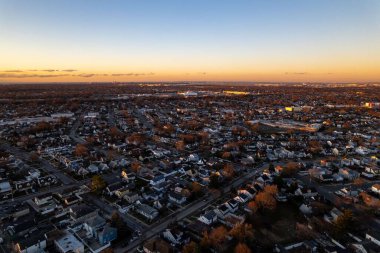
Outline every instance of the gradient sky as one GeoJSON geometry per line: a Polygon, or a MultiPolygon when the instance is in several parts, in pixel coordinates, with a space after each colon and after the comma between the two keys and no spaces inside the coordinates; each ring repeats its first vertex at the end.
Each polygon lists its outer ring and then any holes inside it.
{"type": "Polygon", "coordinates": [[[127,0],[123,1],[107,0],[0,0],[0,82],[111,81],[159,81],[190,80],[261,81],[317,81],[340,82],[380,81],[380,0],[246,0],[127,0]]]}

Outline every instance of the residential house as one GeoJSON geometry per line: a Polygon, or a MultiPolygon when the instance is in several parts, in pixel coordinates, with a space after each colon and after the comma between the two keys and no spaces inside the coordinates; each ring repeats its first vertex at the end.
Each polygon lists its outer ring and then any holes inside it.
{"type": "Polygon", "coordinates": [[[189,237],[185,236],[182,230],[181,229],[173,228],[167,228],[163,233],[163,237],[171,243],[172,243],[176,245],[183,245],[189,242],[189,237]]]}
{"type": "Polygon", "coordinates": [[[155,239],[151,239],[145,242],[143,246],[143,249],[145,253],[172,253],[173,251],[173,249],[170,244],[163,240],[158,238],[153,238],[155,239]]]}
{"type": "Polygon", "coordinates": [[[136,192],[129,192],[125,194],[123,198],[129,203],[133,203],[137,201],[139,198],[140,200],[139,194],[136,192]]]}
{"type": "Polygon", "coordinates": [[[380,195],[380,184],[374,184],[373,186],[372,184],[371,191],[373,192],[380,195]]]}
{"type": "Polygon", "coordinates": [[[36,180],[37,183],[39,187],[44,187],[54,185],[58,183],[58,182],[55,176],[51,175],[49,175],[42,177],[38,177],[36,180]]]}
{"type": "Polygon", "coordinates": [[[70,206],[76,204],[78,204],[81,200],[82,202],[82,198],[79,196],[75,194],[71,194],[71,195],[63,197],[63,200],[66,206],[70,206]]]}
{"type": "Polygon", "coordinates": [[[13,182],[15,191],[21,192],[31,190],[33,186],[33,182],[28,180],[18,180],[20,181],[15,181],[13,182]]]}
{"type": "Polygon", "coordinates": [[[344,179],[352,181],[353,180],[359,177],[361,175],[358,172],[347,168],[340,168],[339,171],[339,173],[344,179]]]}
{"type": "Polygon", "coordinates": [[[17,236],[24,236],[29,233],[34,229],[34,230],[36,229],[35,225],[36,227],[35,219],[34,221],[33,217],[29,216],[28,219],[24,220],[24,221],[19,223],[15,223],[11,226],[8,226],[6,229],[8,233],[12,236],[14,235],[17,236]]]}
{"type": "Polygon", "coordinates": [[[105,190],[106,192],[109,196],[113,196],[113,195],[118,197],[121,198],[128,192],[128,190],[121,182],[117,182],[112,184],[111,184],[107,186],[105,190]]]}
{"type": "Polygon", "coordinates": [[[112,227],[108,224],[105,225],[105,226],[98,231],[98,238],[99,242],[101,245],[105,245],[117,239],[117,229],[113,227],[112,227]]]}
{"type": "Polygon", "coordinates": [[[325,215],[325,217],[324,217],[326,221],[331,222],[335,222],[338,218],[340,216],[344,213],[338,209],[334,207],[330,212],[329,215],[325,215]]]}
{"type": "Polygon", "coordinates": [[[154,208],[148,205],[144,204],[139,204],[135,205],[135,211],[143,216],[149,220],[153,220],[154,219],[159,215],[158,211],[154,208]]]}
{"type": "Polygon", "coordinates": [[[212,210],[210,211],[209,211],[199,217],[198,220],[208,225],[210,225],[215,222],[217,221],[217,217],[218,217],[216,213],[212,210]]]}
{"type": "Polygon", "coordinates": [[[6,199],[10,197],[12,194],[12,188],[9,182],[9,181],[4,180],[0,182],[0,198],[6,199]]]}
{"type": "Polygon", "coordinates": [[[13,239],[13,248],[14,252],[21,253],[38,253],[45,252],[47,245],[47,241],[45,235],[47,233],[53,230],[55,230],[54,229],[53,225],[43,226],[45,227],[38,227],[38,225],[27,235],[14,238],[13,239]]]}
{"type": "Polygon", "coordinates": [[[238,202],[242,203],[246,203],[253,198],[249,195],[245,193],[240,193],[233,199],[236,200],[238,202]]]}
{"type": "Polygon", "coordinates": [[[95,164],[90,164],[87,169],[88,172],[93,173],[98,173],[99,171],[99,167],[95,164]]]}
{"type": "Polygon", "coordinates": [[[98,214],[98,210],[88,206],[89,205],[83,204],[78,204],[80,205],[73,206],[69,208],[70,217],[73,221],[75,223],[83,222],[88,219],[98,214]]]}
{"type": "Polygon", "coordinates": [[[233,213],[237,211],[239,206],[239,202],[234,199],[232,199],[226,202],[226,203],[231,213],[233,213]]]}
{"type": "Polygon", "coordinates": [[[219,205],[215,210],[214,208],[214,212],[217,214],[218,218],[223,219],[230,211],[230,206],[226,203],[219,205]]]}
{"type": "Polygon", "coordinates": [[[61,253],[73,253],[71,252],[80,253],[84,253],[84,244],[80,241],[72,234],[68,232],[67,231],[64,235],[54,241],[54,245],[56,246],[56,250],[61,253]]]}
{"type": "Polygon", "coordinates": [[[246,218],[242,216],[238,216],[231,213],[228,213],[221,222],[222,223],[231,228],[235,227],[236,226],[244,223],[245,219],[246,218]]]}
{"type": "Polygon", "coordinates": [[[58,209],[58,205],[57,204],[50,193],[46,193],[46,194],[36,197],[32,200],[29,200],[27,201],[35,211],[41,214],[47,214],[51,213],[56,210],[57,207],[58,209]]]}
{"type": "Polygon", "coordinates": [[[132,181],[133,182],[135,180],[136,176],[137,175],[133,172],[129,172],[124,170],[121,172],[121,176],[123,180],[128,182],[132,181]]]}
{"type": "Polygon", "coordinates": [[[169,201],[170,201],[179,205],[181,205],[186,202],[187,198],[184,196],[180,194],[175,192],[171,192],[170,194],[169,192],[169,201]]]}
{"type": "Polygon", "coordinates": [[[312,187],[299,187],[295,192],[294,194],[297,196],[303,196],[304,198],[308,198],[315,197],[319,194],[318,193],[316,189],[312,187]]]}
{"type": "Polygon", "coordinates": [[[159,176],[155,176],[151,181],[150,179],[150,185],[154,186],[159,184],[165,182],[165,178],[164,175],[157,175],[159,176]]]}

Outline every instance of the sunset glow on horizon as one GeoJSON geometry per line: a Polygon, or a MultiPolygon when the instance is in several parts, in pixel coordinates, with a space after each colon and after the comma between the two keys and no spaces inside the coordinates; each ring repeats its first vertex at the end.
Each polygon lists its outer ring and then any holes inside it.
{"type": "Polygon", "coordinates": [[[372,0],[353,1],[349,0],[293,1],[270,0],[266,1],[200,1],[153,1],[50,1],[46,0],[26,1],[0,0],[0,82],[76,82],[149,81],[239,81],[264,82],[380,82],[380,1],[372,0]]]}

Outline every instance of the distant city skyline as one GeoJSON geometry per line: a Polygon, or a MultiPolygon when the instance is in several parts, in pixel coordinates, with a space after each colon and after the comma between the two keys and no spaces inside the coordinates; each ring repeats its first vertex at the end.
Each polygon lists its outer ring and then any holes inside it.
{"type": "Polygon", "coordinates": [[[380,0],[325,0],[313,1],[295,0],[287,1],[275,0],[251,1],[205,0],[183,1],[170,0],[162,1],[152,0],[130,1],[63,1],[49,0],[21,1],[0,0],[0,82],[93,82],[130,81],[240,81],[263,82],[373,82],[380,81],[380,0]]]}

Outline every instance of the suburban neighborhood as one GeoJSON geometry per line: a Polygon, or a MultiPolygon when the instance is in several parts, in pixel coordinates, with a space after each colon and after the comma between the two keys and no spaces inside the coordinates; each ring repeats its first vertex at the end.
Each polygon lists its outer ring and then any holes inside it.
{"type": "Polygon", "coordinates": [[[0,252],[35,253],[45,252],[78,253],[138,252],[155,253],[180,252],[186,253],[205,252],[380,252],[380,174],[379,139],[380,107],[378,87],[333,85],[327,86],[270,85],[196,84],[155,84],[144,83],[137,85],[92,84],[97,88],[90,91],[74,84],[59,87],[46,84],[33,89],[26,95],[20,92],[20,86],[1,86],[0,153],[0,252]],[[57,94],[56,89],[66,90],[57,94]]]}

